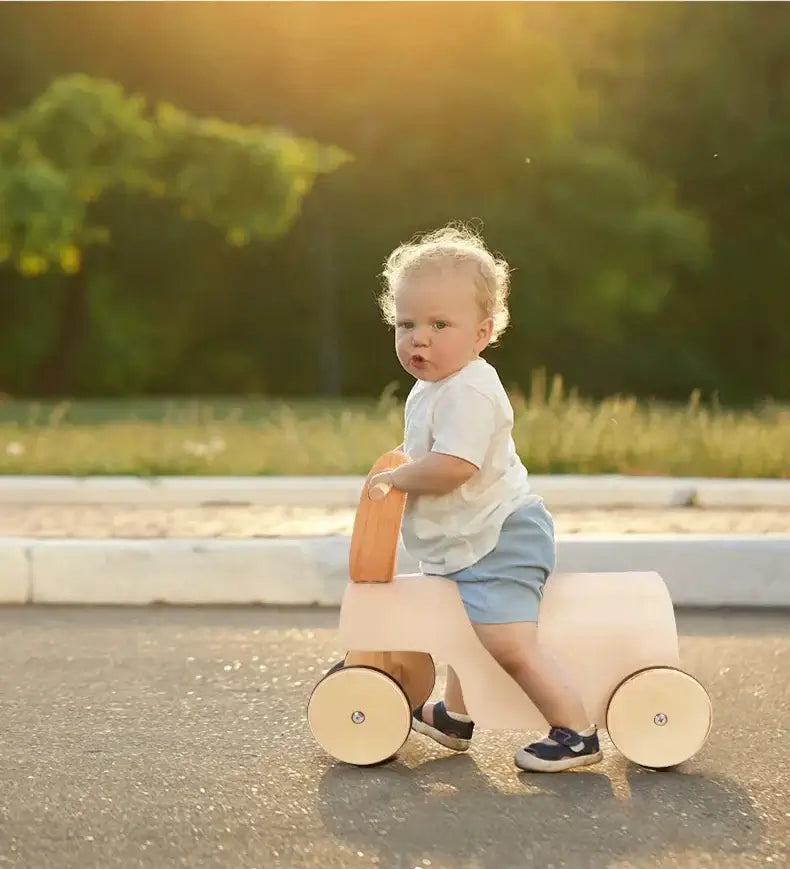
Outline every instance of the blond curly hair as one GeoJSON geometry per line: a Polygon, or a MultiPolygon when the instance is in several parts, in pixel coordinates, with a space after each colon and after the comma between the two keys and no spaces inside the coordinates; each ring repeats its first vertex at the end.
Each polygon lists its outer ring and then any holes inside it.
{"type": "Polygon", "coordinates": [[[395,249],[386,260],[382,274],[385,286],[379,297],[379,303],[385,322],[395,326],[395,293],[400,284],[426,267],[446,264],[472,267],[481,310],[484,316],[492,318],[493,328],[489,344],[495,343],[508,326],[510,318],[508,303],[510,287],[510,268],[505,260],[497,257],[489,251],[480,235],[472,229],[460,224],[451,224],[417,237],[395,249]]]}

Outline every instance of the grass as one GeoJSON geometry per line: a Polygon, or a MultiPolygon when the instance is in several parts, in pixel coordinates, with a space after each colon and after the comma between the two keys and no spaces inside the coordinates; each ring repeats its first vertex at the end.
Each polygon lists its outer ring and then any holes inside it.
{"type": "MultiPolygon", "coordinates": [[[[357,475],[366,473],[377,457],[402,441],[402,405],[387,391],[378,402],[281,402],[261,400],[209,399],[198,401],[87,402],[50,404],[10,401],[0,404],[0,474],[111,475],[357,475]]],[[[704,405],[696,392],[684,406],[670,406],[618,396],[595,403],[565,392],[560,377],[548,387],[542,373],[535,374],[530,395],[511,394],[515,415],[514,437],[522,458],[532,473],[560,473],[782,478],[790,478],[790,409],[767,402],[747,412],[704,405]]]]}

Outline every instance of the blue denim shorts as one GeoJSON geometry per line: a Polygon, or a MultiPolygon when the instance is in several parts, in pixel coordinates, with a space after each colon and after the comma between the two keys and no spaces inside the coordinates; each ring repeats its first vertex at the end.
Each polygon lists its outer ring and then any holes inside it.
{"type": "Polygon", "coordinates": [[[555,537],[553,520],[542,499],[536,497],[517,509],[505,520],[496,548],[471,566],[446,576],[456,582],[467,613],[472,622],[490,624],[537,621],[544,586],[556,563],[555,537]]]}

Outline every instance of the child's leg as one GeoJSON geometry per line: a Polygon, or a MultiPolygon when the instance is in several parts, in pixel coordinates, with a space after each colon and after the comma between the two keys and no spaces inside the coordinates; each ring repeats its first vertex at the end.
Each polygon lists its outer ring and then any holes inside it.
{"type": "Polygon", "coordinates": [[[602,757],[596,729],[587,716],[578,690],[558,663],[541,649],[537,641],[537,626],[535,622],[473,625],[482,642],[499,663],[515,680],[530,698],[552,727],[547,738],[526,746],[517,752],[514,761],[520,769],[536,772],[556,772],[599,762],[602,757]]]}
{"type": "Polygon", "coordinates": [[[589,727],[591,722],[586,713],[578,690],[560,664],[539,647],[537,640],[537,624],[533,622],[517,622],[501,624],[472,624],[483,644],[496,660],[516,681],[551,725],[582,731],[589,727]]]}
{"type": "Polygon", "coordinates": [[[448,666],[447,679],[443,700],[436,702],[427,702],[413,712],[412,725],[414,730],[430,737],[441,744],[457,751],[466,751],[470,746],[474,725],[467,713],[459,680],[454,670],[448,666]]]}
{"type": "Polygon", "coordinates": [[[464,701],[461,684],[459,679],[452,667],[448,666],[446,684],[444,694],[444,699],[447,709],[452,712],[464,715],[468,714],[464,701]]]}
{"type": "MultiPolygon", "coordinates": [[[[443,694],[443,701],[448,711],[452,713],[459,714],[464,716],[468,715],[463,696],[461,685],[457,675],[452,667],[448,666],[446,684],[443,694]]],[[[427,702],[423,706],[423,719],[432,725],[433,719],[432,713],[435,703],[427,702]]]]}

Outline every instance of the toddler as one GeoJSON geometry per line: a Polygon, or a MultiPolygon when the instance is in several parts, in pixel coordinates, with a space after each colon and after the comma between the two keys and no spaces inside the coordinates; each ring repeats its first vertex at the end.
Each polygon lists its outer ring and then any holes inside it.
{"type": "MultiPolygon", "coordinates": [[[[495,369],[479,355],[502,334],[508,323],[509,267],[492,255],[476,234],[452,225],[397,248],[387,259],[380,303],[386,321],[395,327],[395,348],[399,362],[416,381],[406,401],[403,451],[414,461],[374,476],[369,485],[384,483],[408,493],[402,528],[403,545],[419,560],[421,572],[454,579],[475,631],[488,651],[517,682],[551,725],[548,737],[518,750],[514,763],[523,770],[550,772],[596,763],[602,758],[596,727],[590,723],[577,690],[563,670],[537,644],[537,618],[544,585],[555,564],[554,525],[542,499],[530,493],[527,471],[517,455],[512,437],[513,409],[495,369]]],[[[413,712],[412,728],[453,750],[468,750],[475,724],[468,715],[458,677],[450,667],[443,701],[424,704],[413,712]]]]}

